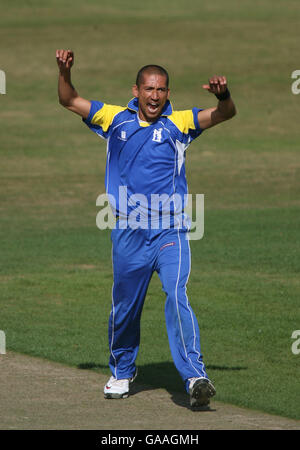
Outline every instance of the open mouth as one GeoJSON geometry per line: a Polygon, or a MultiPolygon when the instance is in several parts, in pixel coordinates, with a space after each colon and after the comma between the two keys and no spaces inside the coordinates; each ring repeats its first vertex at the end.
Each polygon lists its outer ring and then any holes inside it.
{"type": "Polygon", "coordinates": [[[159,104],[155,103],[149,103],[147,104],[148,110],[151,114],[156,114],[154,113],[158,112],[159,108],[159,104]]]}

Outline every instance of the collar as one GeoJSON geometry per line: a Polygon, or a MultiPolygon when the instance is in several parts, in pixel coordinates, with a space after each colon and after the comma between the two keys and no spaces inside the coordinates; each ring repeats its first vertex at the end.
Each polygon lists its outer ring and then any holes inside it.
{"type": "MultiPolygon", "coordinates": [[[[162,111],[161,116],[168,116],[172,114],[173,110],[171,102],[168,100],[167,100],[162,111]]],[[[138,104],[138,99],[139,98],[135,97],[134,98],[130,100],[127,106],[128,109],[135,112],[138,112],[139,107],[138,104]]]]}

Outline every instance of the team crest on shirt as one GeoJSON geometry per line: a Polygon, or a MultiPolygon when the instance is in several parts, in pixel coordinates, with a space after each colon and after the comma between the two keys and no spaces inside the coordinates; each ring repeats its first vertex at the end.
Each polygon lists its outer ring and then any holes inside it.
{"type": "Polygon", "coordinates": [[[119,140],[126,141],[127,141],[126,131],[122,130],[121,133],[121,135],[119,136],[117,136],[119,140]]]}
{"type": "Polygon", "coordinates": [[[162,134],[163,128],[158,128],[160,129],[154,129],[153,134],[153,136],[152,141],[157,142],[159,142],[159,144],[162,140],[162,134]]]}

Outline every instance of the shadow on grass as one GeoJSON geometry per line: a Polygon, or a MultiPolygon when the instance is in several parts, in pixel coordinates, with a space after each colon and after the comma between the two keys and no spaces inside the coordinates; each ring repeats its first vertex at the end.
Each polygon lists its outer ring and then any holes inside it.
{"type": "MultiPolygon", "coordinates": [[[[182,380],[172,362],[161,362],[152,364],[138,365],[138,376],[136,382],[133,383],[130,391],[130,395],[133,396],[141,392],[159,389],[165,389],[171,396],[172,401],[179,406],[191,409],[189,402],[189,398],[184,389],[182,380]]],[[[207,370],[211,372],[216,371],[236,371],[247,370],[246,366],[206,365],[207,370]]],[[[107,369],[107,366],[91,362],[85,362],[87,363],[82,363],[77,366],[79,369],[92,370],[102,370],[107,369]]],[[[207,408],[206,411],[213,411],[211,408],[207,408]]],[[[194,407],[192,411],[198,411],[194,407]]]]}

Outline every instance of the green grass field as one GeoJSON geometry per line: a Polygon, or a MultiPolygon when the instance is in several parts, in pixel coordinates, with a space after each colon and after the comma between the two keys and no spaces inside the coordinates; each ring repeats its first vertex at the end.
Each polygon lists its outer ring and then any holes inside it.
{"type": "MultiPolygon", "coordinates": [[[[135,0],[12,1],[2,0],[0,20],[0,66],[7,78],[6,95],[0,95],[1,185],[0,196],[1,219],[0,328],[6,332],[7,349],[106,373],[108,360],[107,323],[111,305],[112,268],[109,231],[100,231],[96,226],[96,199],[104,190],[105,143],[90,132],[76,116],[63,109],[57,102],[57,83],[56,48],[73,48],[75,55],[73,82],[82,97],[123,105],[131,98],[131,86],[140,67],[151,62],[167,67],[171,77],[171,99],[175,109],[213,106],[217,101],[201,87],[213,73],[226,74],[239,114],[232,120],[204,133],[188,150],[187,161],[189,193],[205,193],[205,234],[201,241],[192,241],[192,269],[188,291],[190,301],[199,321],[203,352],[209,375],[216,385],[218,400],[300,420],[299,383],[300,356],[292,353],[292,332],[300,328],[299,298],[300,178],[299,137],[300,96],[291,93],[291,72],[300,68],[298,39],[300,4],[295,0],[204,1],[183,0],[142,2],[135,0]]],[[[143,313],[141,347],[137,362],[140,369],[140,383],[181,391],[183,387],[171,359],[164,322],[164,295],[156,274],[149,289],[143,313]]]]}

